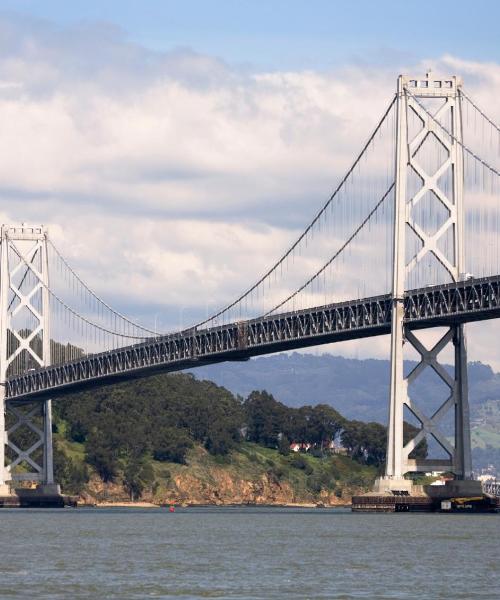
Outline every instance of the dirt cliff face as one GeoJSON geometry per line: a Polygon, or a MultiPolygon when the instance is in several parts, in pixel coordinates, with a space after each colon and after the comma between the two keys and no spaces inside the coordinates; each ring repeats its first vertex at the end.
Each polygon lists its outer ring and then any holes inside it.
{"type": "Polygon", "coordinates": [[[228,473],[221,470],[216,470],[211,473],[214,483],[201,482],[188,474],[174,477],[175,489],[171,497],[171,501],[186,502],[192,504],[280,504],[293,503],[298,501],[291,486],[287,482],[277,483],[271,480],[269,476],[265,474],[255,481],[250,481],[243,479],[235,479],[228,473]]]}
{"type": "MultiPolygon", "coordinates": [[[[273,505],[313,505],[336,506],[349,504],[351,496],[350,492],[339,497],[331,491],[323,490],[318,494],[294,490],[293,486],[287,481],[278,482],[266,473],[254,480],[235,477],[224,470],[215,468],[210,470],[209,477],[210,481],[200,479],[187,470],[172,477],[168,485],[157,490],[145,490],[141,496],[142,501],[158,504],[197,505],[232,505],[236,504],[273,505]]],[[[79,500],[84,503],[107,502],[130,502],[130,497],[125,491],[121,482],[105,483],[94,475],[79,500]]]]}
{"type": "Polygon", "coordinates": [[[322,504],[326,506],[342,505],[350,502],[350,494],[340,498],[332,492],[323,489],[319,494],[303,493],[298,493],[289,482],[277,482],[267,474],[263,474],[258,480],[251,481],[232,477],[224,471],[212,472],[213,483],[208,484],[200,481],[189,475],[180,475],[174,478],[175,489],[172,494],[165,496],[165,502],[196,504],[212,504],[216,505],[235,504],[280,505],[309,504],[313,505],[322,504]]]}
{"type": "Polygon", "coordinates": [[[79,497],[79,503],[88,504],[93,504],[97,502],[130,502],[130,497],[125,490],[121,481],[118,480],[114,482],[103,482],[101,478],[94,474],[90,479],[84,490],[79,497]]]}

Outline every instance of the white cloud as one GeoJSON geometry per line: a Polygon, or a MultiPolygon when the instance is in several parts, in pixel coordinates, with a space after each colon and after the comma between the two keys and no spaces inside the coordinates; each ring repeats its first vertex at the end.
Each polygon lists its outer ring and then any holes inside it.
{"type": "MultiPolygon", "coordinates": [[[[145,319],[163,311],[162,323],[177,324],[179,310],[205,312],[229,301],[240,291],[248,287],[282,252],[324,202],[387,105],[395,88],[395,75],[389,68],[349,67],[332,72],[286,72],[258,73],[233,67],[211,58],[190,52],[154,53],[126,42],[119,31],[99,25],[58,31],[46,24],[3,19],[0,23],[0,195],[3,209],[11,220],[48,223],[56,243],[94,289],[122,309],[128,309],[145,319]]],[[[496,98],[500,90],[500,66],[466,62],[450,56],[429,62],[437,71],[462,73],[484,108],[498,118],[496,98]]],[[[369,345],[371,353],[385,353],[385,341],[369,345]]],[[[490,342],[475,354],[485,360],[492,346],[490,342]]],[[[408,69],[424,70],[422,65],[409,65],[408,69]]]]}

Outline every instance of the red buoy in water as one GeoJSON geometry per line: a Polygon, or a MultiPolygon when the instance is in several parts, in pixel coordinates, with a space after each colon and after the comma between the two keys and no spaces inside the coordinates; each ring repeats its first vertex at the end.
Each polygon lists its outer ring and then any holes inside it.
{"type": "Polygon", "coordinates": [[[172,504],[169,508],[169,512],[173,513],[174,511],[175,513],[175,508],[172,504]]]}

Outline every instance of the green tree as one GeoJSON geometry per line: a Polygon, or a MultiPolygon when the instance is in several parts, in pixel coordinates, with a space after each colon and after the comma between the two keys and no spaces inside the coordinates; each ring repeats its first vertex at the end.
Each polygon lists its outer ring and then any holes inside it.
{"type": "Polygon", "coordinates": [[[154,472],[150,462],[144,459],[139,460],[133,457],[130,461],[126,462],[123,472],[123,483],[124,487],[129,494],[132,502],[140,498],[145,488],[152,485],[154,482],[154,472]]]}
{"type": "Polygon", "coordinates": [[[290,453],[290,442],[287,436],[286,435],[282,435],[279,440],[279,442],[278,449],[280,454],[284,456],[288,456],[290,453]]]}
{"type": "MultiPolygon", "coordinates": [[[[355,421],[346,421],[341,437],[342,443],[347,450],[349,455],[356,460],[361,463],[374,466],[380,469],[385,463],[386,457],[387,435],[387,428],[378,423],[367,423],[355,421]]],[[[409,423],[403,422],[404,443],[406,443],[417,434],[418,429],[409,423]]],[[[425,439],[418,444],[411,457],[425,458],[427,455],[427,443],[425,439]]]]}
{"type": "Polygon", "coordinates": [[[248,397],[244,403],[244,407],[247,421],[247,436],[249,440],[270,447],[277,447],[279,443],[279,434],[283,432],[287,427],[287,408],[281,403],[275,400],[273,396],[265,391],[253,391],[248,397]]]}
{"type": "Polygon", "coordinates": [[[86,446],[86,459],[89,464],[94,467],[99,475],[106,483],[114,480],[118,472],[119,463],[118,465],[117,449],[112,447],[100,431],[93,431],[89,436],[86,446]]]}
{"type": "Polygon", "coordinates": [[[235,440],[228,428],[222,423],[214,423],[210,429],[204,444],[206,449],[212,454],[217,455],[227,455],[234,446],[235,440]]]}
{"type": "Polygon", "coordinates": [[[78,495],[82,492],[89,479],[89,475],[87,466],[76,461],[67,456],[64,451],[60,449],[57,443],[54,446],[53,457],[54,475],[55,481],[61,485],[62,490],[66,493],[78,495]]]}
{"type": "Polygon", "coordinates": [[[343,446],[347,449],[349,456],[362,463],[380,468],[384,464],[386,455],[387,432],[386,427],[376,422],[367,423],[354,420],[345,422],[341,437],[343,446]]]}
{"type": "Polygon", "coordinates": [[[171,427],[162,429],[158,432],[153,447],[153,456],[155,460],[162,461],[169,461],[181,464],[185,464],[186,455],[188,450],[193,446],[193,441],[185,430],[177,429],[171,427]]]}
{"type": "Polygon", "coordinates": [[[308,422],[308,441],[314,445],[319,446],[323,449],[324,445],[333,440],[342,429],[345,423],[345,419],[332,407],[324,404],[319,404],[312,408],[308,422]]]}

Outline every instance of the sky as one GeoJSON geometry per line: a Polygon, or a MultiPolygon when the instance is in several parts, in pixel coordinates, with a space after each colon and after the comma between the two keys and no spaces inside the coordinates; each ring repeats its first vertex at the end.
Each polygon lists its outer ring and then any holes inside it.
{"type": "MultiPolygon", "coordinates": [[[[497,25],[500,17],[500,5],[495,1],[460,2],[326,1],[225,1],[50,1],[0,0],[0,216],[3,222],[45,223],[57,246],[93,289],[123,313],[164,330],[188,325],[189,320],[227,303],[267,269],[295,238],[327,198],[389,102],[399,72],[423,74],[428,69],[462,75],[472,96],[499,122],[500,62],[497,25]]],[[[496,351],[499,326],[470,326],[469,356],[500,367],[496,351]]],[[[387,338],[331,346],[327,350],[353,356],[387,357],[387,338]]]]}
{"type": "Polygon", "coordinates": [[[497,25],[500,14],[500,6],[493,0],[478,0],[473,4],[464,0],[422,0],[415,2],[396,0],[355,0],[351,1],[313,0],[111,0],[104,1],[2,0],[3,11],[45,19],[61,27],[72,26],[76,23],[107,23],[121,29],[130,41],[150,49],[164,52],[176,48],[187,48],[234,63],[245,64],[265,69],[321,69],[356,61],[363,63],[394,63],[394,59],[413,62],[446,54],[460,55],[463,59],[489,61],[498,58],[497,25]]]}

